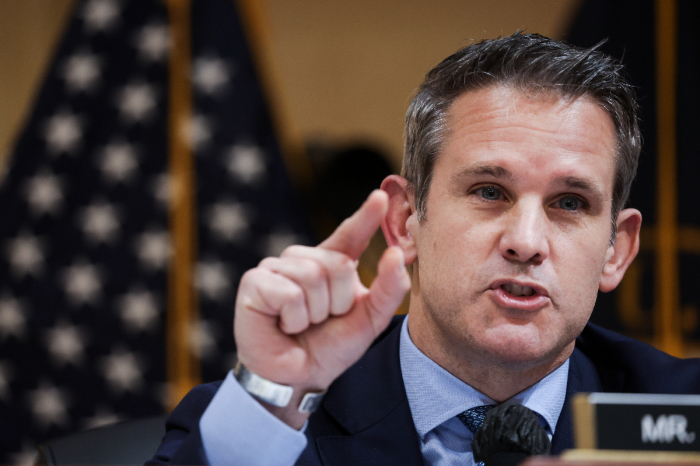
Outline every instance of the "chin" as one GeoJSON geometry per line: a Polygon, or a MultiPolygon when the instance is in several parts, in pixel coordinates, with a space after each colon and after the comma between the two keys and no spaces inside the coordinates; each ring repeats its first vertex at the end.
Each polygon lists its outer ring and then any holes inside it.
{"type": "Polygon", "coordinates": [[[502,367],[507,367],[513,369],[526,369],[538,365],[546,360],[547,352],[540,351],[536,351],[530,348],[506,347],[508,348],[502,348],[487,350],[487,353],[493,364],[502,367]]]}
{"type": "Polygon", "coordinates": [[[487,340],[482,342],[482,350],[492,359],[494,364],[507,367],[523,369],[541,364],[557,357],[564,350],[553,342],[546,341],[538,332],[524,332],[522,327],[509,331],[505,329],[495,332],[488,332],[487,340]]]}

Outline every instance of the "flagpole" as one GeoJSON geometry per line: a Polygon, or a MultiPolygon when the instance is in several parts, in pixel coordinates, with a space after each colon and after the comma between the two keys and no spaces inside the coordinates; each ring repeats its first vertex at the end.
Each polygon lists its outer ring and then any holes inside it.
{"type": "Polygon", "coordinates": [[[192,268],[196,260],[195,170],[190,140],[190,124],[192,112],[192,92],[190,80],[191,46],[190,15],[190,0],[167,0],[171,46],[169,57],[169,79],[168,100],[169,104],[168,127],[170,186],[170,235],[173,255],[169,266],[166,338],[167,378],[169,390],[169,405],[172,409],[192,387],[201,382],[201,363],[192,351],[192,331],[198,320],[198,303],[193,284],[192,268]]]}
{"type": "Polygon", "coordinates": [[[263,88],[274,126],[288,173],[293,185],[299,190],[309,189],[314,183],[313,173],[301,132],[295,124],[283,93],[280,75],[272,55],[273,46],[269,23],[269,15],[262,0],[233,0],[240,14],[242,25],[246,35],[260,82],[263,88]]]}
{"type": "Polygon", "coordinates": [[[656,346],[669,353],[678,356],[683,356],[682,333],[679,314],[680,310],[679,293],[677,203],[676,144],[676,96],[677,58],[677,7],[676,0],[655,0],[656,51],[656,90],[658,147],[657,156],[657,257],[655,332],[656,346]]]}

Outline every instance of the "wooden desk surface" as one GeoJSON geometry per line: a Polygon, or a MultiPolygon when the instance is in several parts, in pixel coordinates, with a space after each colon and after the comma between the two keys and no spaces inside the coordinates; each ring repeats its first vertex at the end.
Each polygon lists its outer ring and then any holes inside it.
{"type": "Polygon", "coordinates": [[[685,465],[700,465],[700,452],[668,452],[634,451],[590,450],[570,450],[565,452],[559,457],[534,457],[524,462],[521,466],[617,466],[621,465],[634,466],[685,465]]]}

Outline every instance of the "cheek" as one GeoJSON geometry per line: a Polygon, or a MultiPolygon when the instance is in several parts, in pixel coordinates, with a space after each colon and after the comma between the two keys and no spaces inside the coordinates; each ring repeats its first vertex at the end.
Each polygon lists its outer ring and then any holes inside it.
{"type": "Polygon", "coordinates": [[[471,282],[480,267],[488,261],[488,257],[493,248],[489,246],[493,233],[485,226],[476,227],[468,222],[453,221],[436,231],[427,227],[421,235],[421,241],[419,245],[419,256],[421,263],[421,276],[432,281],[441,281],[445,287],[458,288],[471,282]]]}
{"type": "Polygon", "coordinates": [[[564,270],[560,269],[559,278],[563,292],[563,296],[568,297],[569,303],[566,307],[570,309],[571,320],[588,319],[595,304],[607,247],[607,242],[604,246],[587,249],[580,247],[586,242],[578,241],[571,244],[569,249],[558,259],[564,270]]]}
{"type": "Polygon", "coordinates": [[[559,246],[557,249],[558,253],[556,259],[561,267],[566,270],[565,274],[574,277],[578,277],[578,281],[585,280],[590,284],[592,280],[597,287],[609,249],[610,225],[608,217],[601,216],[601,218],[591,222],[572,232],[558,231],[555,240],[559,246]]]}

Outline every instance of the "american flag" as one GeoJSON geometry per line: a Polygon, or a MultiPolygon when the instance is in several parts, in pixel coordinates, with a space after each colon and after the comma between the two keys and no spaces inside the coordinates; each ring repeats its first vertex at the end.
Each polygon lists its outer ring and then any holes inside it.
{"type": "MultiPolygon", "coordinates": [[[[0,455],[0,463],[27,462],[40,442],[87,427],[165,412],[165,336],[167,269],[171,255],[168,225],[168,150],[167,141],[169,25],[165,3],[158,0],[81,0],[78,5],[37,98],[32,116],[18,139],[0,189],[0,455]]],[[[191,82],[194,98],[190,140],[196,157],[198,263],[194,265],[201,320],[192,330],[205,381],[224,377],[236,353],[232,333],[233,304],[239,275],[266,255],[275,254],[292,242],[313,243],[309,226],[296,204],[233,0],[193,0],[191,14],[192,53],[191,82]]]]}

